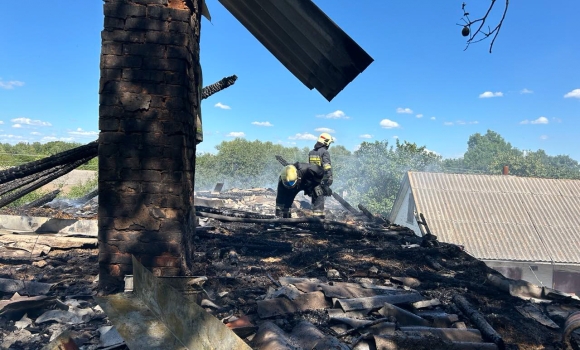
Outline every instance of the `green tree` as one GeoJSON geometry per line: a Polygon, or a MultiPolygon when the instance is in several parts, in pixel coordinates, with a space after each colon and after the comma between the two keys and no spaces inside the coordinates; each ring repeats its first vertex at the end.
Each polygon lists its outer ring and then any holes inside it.
{"type": "Polygon", "coordinates": [[[307,162],[308,148],[299,149],[295,147],[289,148],[269,142],[253,141],[238,138],[231,141],[225,141],[215,147],[218,152],[214,158],[204,155],[199,155],[196,164],[196,189],[200,190],[213,188],[216,182],[223,182],[226,188],[233,188],[268,187],[275,188],[282,165],[275,159],[275,155],[280,155],[290,162],[307,162]],[[212,166],[213,170],[204,169],[204,163],[212,166]]]}
{"type": "Polygon", "coordinates": [[[504,138],[494,131],[488,130],[486,134],[482,135],[478,133],[470,136],[468,143],[468,149],[464,155],[463,160],[463,165],[472,171],[486,173],[496,158],[501,154],[508,153],[513,150],[511,144],[505,141],[504,138]]]}
{"type": "Polygon", "coordinates": [[[504,166],[508,166],[510,175],[526,177],[550,178],[561,179],[580,179],[580,167],[579,163],[568,156],[559,155],[554,157],[547,155],[544,150],[532,151],[521,151],[513,148],[511,151],[501,153],[491,162],[488,173],[493,174],[500,174],[504,166]]]}
{"type": "Polygon", "coordinates": [[[387,215],[390,211],[399,189],[402,178],[407,171],[441,171],[441,157],[427,150],[425,146],[418,146],[414,143],[410,143],[406,141],[401,142],[397,140],[394,147],[389,145],[387,141],[363,142],[358,150],[354,152],[354,156],[348,166],[348,171],[344,171],[345,177],[344,182],[340,182],[347,195],[348,201],[354,204],[362,204],[373,212],[387,215]]]}

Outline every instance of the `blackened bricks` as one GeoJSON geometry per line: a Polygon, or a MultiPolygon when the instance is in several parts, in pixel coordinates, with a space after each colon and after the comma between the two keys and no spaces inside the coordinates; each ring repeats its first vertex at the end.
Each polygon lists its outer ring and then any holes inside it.
{"type": "Polygon", "coordinates": [[[166,8],[155,6],[148,6],[147,9],[147,16],[151,18],[165,20],[189,22],[192,13],[188,10],[180,10],[176,9],[166,8]]]}
{"type": "Polygon", "coordinates": [[[160,58],[165,56],[167,50],[165,45],[162,45],[154,43],[126,43],[122,45],[122,55],[132,55],[152,57],[160,58]]]}
{"type": "Polygon", "coordinates": [[[145,17],[148,9],[144,6],[135,5],[129,2],[123,1],[112,1],[104,4],[104,13],[105,17],[121,18],[124,19],[130,17],[145,17]]]}

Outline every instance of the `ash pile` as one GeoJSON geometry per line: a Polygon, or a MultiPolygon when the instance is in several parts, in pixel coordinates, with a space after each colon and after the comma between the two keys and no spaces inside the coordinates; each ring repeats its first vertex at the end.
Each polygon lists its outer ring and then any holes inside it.
{"type": "Polygon", "coordinates": [[[435,235],[416,236],[409,228],[392,224],[383,217],[371,213],[359,204],[358,211],[339,196],[326,201],[325,220],[309,216],[310,198],[299,195],[294,202],[291,219],[274,218],[276,191],[264,188],[220,192],[218,183],[215,190],[196,193],[196,210],[199,220],[197,234],[196,272],[204,276],[195,301],[206,310],[218,318],[255,349],[521,349],[526,348],[559,349],[578,342],[572,321],[579,317],[580,299],[555,290],[505,278],[465,252],[459,246],[438,242],[435,235]]]}

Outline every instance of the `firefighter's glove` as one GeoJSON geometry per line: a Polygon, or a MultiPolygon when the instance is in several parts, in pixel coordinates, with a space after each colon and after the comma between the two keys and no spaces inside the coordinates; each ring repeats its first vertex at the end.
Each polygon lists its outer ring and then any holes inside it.
{"type": "Polygon", "coordinates": [[[319,186],[314,187],[314,193],[317,197],[322,196],[324,195],[324,191],[322,186],[318,185],[319,186]]]}
{"type": "Polygon", "coordinates": [[[326,185],[321,188],[323,188],[323,192],[324,196],[332,196],[332,192],[331,188],[327,185],[326,185]]]}
{"type": "Polygon", "coordinates": [[[333,177],[331,176],[329,177],[324,181],[325,185],[330,186],[332,185],[333,181],[333,177]]]}

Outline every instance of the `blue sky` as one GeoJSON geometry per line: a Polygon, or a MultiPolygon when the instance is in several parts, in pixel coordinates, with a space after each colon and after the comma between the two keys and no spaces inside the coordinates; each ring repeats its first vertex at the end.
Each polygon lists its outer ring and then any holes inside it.
{"type": "MultiPolygon", "coordinates": [[[[202,21],[201,58],[205,86],[233,73],[239,77],[236,84],[202,102],[205,140],[198,148],[198,152],[215,152],[215,145],[239,135],[250,140],[273,141],[289,146],[311,147],[316,136],[323,131],[330,131],[339,144],[353,151],[363,141],[385,140],[392,142],[397,138],[422,145],[446,158],[463,156],[469,136],[477,132],[496,131],[515,147],[525,150],[543,149],[550,155],[566,154],[579,161],[580,113],[580,1],[564,0],[555,5],[546,0],[512,0],[506,21],[490,55],[489,40],[470,46],[465,52],[465,38],[460,35],[461,1],[315,0],[316,4],[374,58],[374,62],[336,97],[330,103],[315,90],[309,90],[288,71],[216,0],[206,0],[213,20],[202,21]]],[[[0,22],[0,141],[8,143],[62,140],[86,143],[98,138],[98,95],[100,36],[103,24],[102,1],[83,1],[61,0],[57,1],[1,1],[0,13],[5,14],[0,22]]],[[[487,1],[466,1],[468,10],[474,18],[486,10],[487,1]]],[[[499,0],[494,16],[498,17],[503,4],[499,0]]]]}

